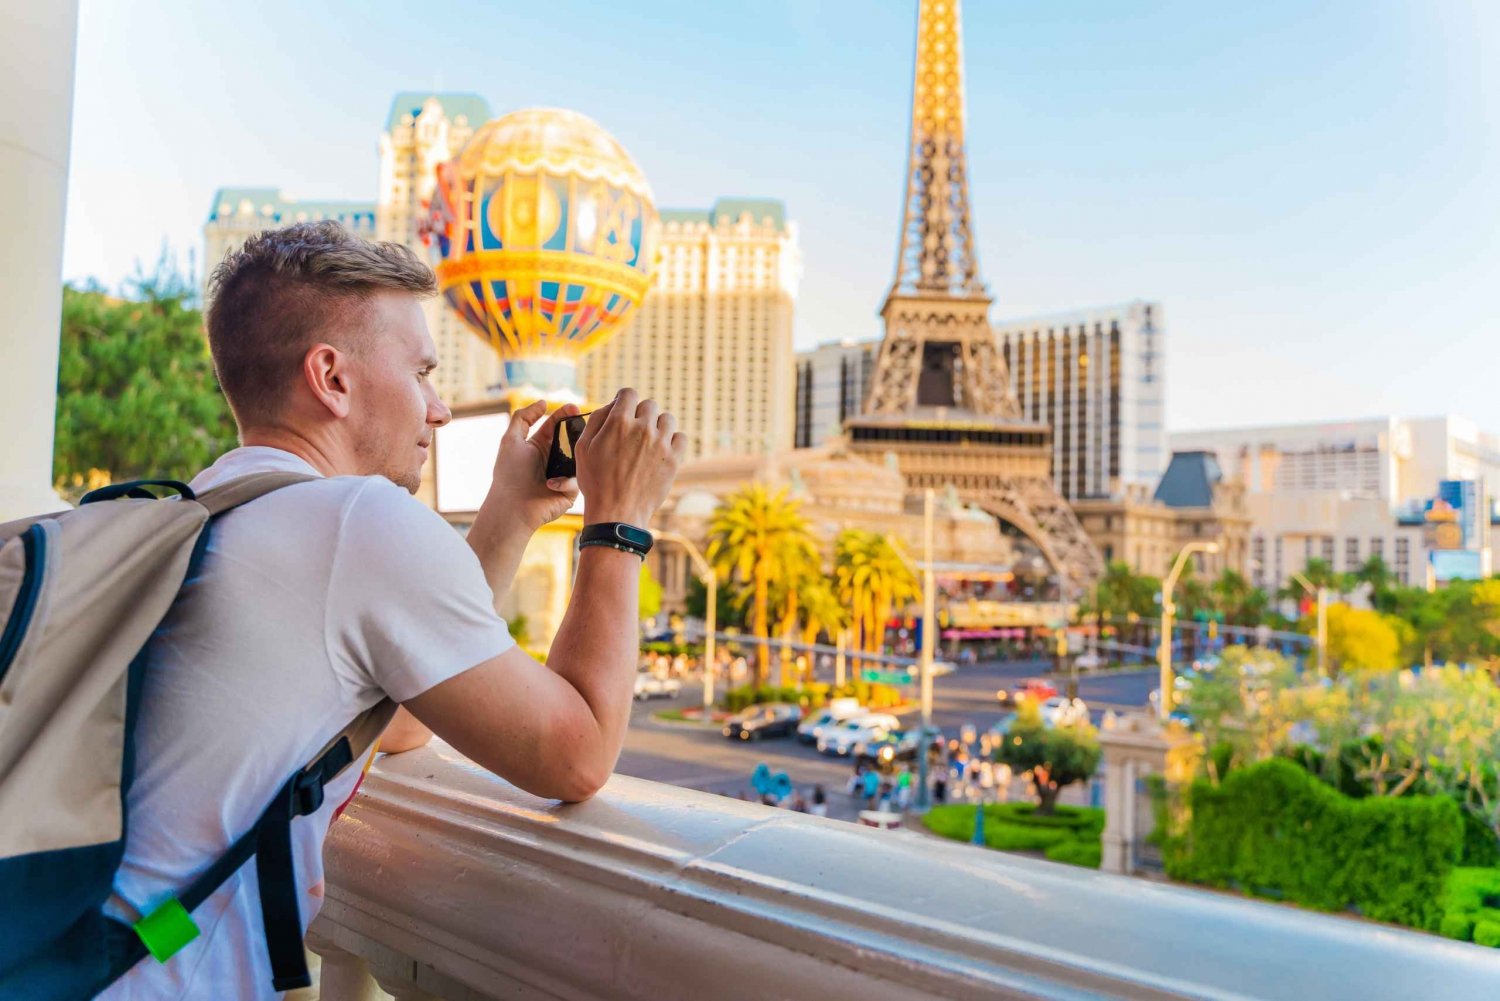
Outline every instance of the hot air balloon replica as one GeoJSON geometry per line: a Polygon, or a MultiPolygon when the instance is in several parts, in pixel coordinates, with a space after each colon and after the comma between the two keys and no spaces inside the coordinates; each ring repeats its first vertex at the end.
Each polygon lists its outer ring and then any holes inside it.
{"type": "MultiPolygon", "coordinates": [[[[660,223],[649,185],[637,164],[610,134],[585,115],[562,109],[524,109],[493,120],[478,129],[456,157],[440,165],[422,229],[445,302],[500,356],[504,380],[499,396],[481,407],[491,413],[511,412],[540,398],[555,404],[576,402],[586,410],[605,401],[583,401],[575,373],[579,357],[623,328],[648,291],[658,254],[660,223]]],[[[580,519],[577,509],[537,531],[524,553],[503,614],[527,621],[527,640],[535,649],[548,647],[568,606],[580,519]]]]}
{"type": "Polygon", "coordinates": [[[576,378],[577,359],[622,328],[647,292],[657,257],[660,225],[651,190],[639,167],[617,140],[591,119],[574,111],[542,108],[517,111],[484,124],[453,159],[439,166],[425,232],[442,293],[450,307],[497,352],[503,364],[504,392],[513,408],[539,398],[583,403],[576,378]]]}

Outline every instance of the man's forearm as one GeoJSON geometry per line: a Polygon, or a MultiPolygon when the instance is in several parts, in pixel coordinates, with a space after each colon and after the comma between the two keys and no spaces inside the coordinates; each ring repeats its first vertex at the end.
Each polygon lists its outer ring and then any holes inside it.
{"type": "Polygon", "coordinates": [[[638,592],[641,560],[635,555],[604,546],[590,546],[580,551],[572,598],[547,659],[547,667],[566,679],[585,699],[600,729],[599,766],[606,775],[614,769],[628,726],[633,695],[632,683],[639,654],[638,592]]]}

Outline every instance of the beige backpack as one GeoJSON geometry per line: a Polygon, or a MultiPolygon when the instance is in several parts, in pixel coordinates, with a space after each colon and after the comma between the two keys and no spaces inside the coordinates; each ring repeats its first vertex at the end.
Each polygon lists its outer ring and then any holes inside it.
{"type": "Polygon", "coordinates": [[[0,998],[90,998],[148,954],[163,963],[198,933],[190,912],[254,854],[275,990],[309,986],[291,857],[290,822],[320,807],[325,783],[363,757],[395,712],[388,699],[355,719],[312,762],[289,778],[254,826],[189,886],[167,900],[115,902],[141,916],[129,926],[103,913],[125,848],[126,798],[133,774],[133,739],[149,640],[203,557],[215,517],[275,490],[313,477],[269,472],[237,480],[198,496],[176,481],[133,481],[93,491],[75,509],[0,525],[0,753],[0,979],[0,998]],[[177,497],[159,500],[147,487],[176,491],[177,497]]]}

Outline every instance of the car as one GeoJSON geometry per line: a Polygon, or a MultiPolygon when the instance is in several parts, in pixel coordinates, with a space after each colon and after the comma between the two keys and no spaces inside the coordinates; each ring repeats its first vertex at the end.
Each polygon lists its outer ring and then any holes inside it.
{"type": "Polygon", "coordinates": [[[1039,702],[1057,695],[1058,691],[1053,685],[1042,679],[1033,678],[1020,680],[1013,688],[997,690],[997,698],[1002,706],[1014,706],[1021,700],[1029,698],[1039,702]]]}
{"type": "MultiPolygon", "coordinates": [[[[914,762],[923,743],[921,728],[902,731],[890,731],[883,736],[856,743],[853,752],[856,764],[872,767],[881,772],[893,771],[897,762],[914,762]]],[[[926,730],[928,744],[942,741],[942,732],[933,726],[926,730]]]]}
{"type": "Polygon", "coordinates": [[[884,736],[888,733],[899,729],[899,722],[895,716],[888,714],[870,714],[849,719],[825,732],[817,741],[817,749],[822,753],[848,757],[857,743],[884,736]]]}
{"type": "Polygon", "coordinates": [[[867,710],[854,699],[835,699],[827,706],[802,720],[797,729],[797,738],[801,743],[814,744],[823,733],[842,722],[853,717],[866,714],[867,710]]]}
{"type": "Polygon", "coordinates": [[[775,737],[784,737],[793,734],[801,717],[801,707],[788,703],[762,703],[750,707],[728,719],[722,729],[722,735],[746,741],[775,737]]]}
{"type": "Polygon", "coordinates": [[[649,672],[643,671],[637,673],[634,684],[633,695],[636,700],[645,700],[655,697],[675,697],[679,695],[681,690],[681,680],[674,678],[661,678],[649,672]]]}

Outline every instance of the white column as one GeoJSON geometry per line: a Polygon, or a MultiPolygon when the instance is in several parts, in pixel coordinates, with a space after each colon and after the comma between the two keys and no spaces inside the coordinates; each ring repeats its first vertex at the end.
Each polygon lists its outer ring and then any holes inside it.
{"type": "Polygon", "coordinates": [[[64,213],[71,127],[77,9],[76,0],[0,0],[0,39],[5,39],[5,56],[0,61],[0,206],[0,360],[0,425],[7,441],[0,451],[0,522],[65,507],[51,486],[59,336],[64,213]]]}

